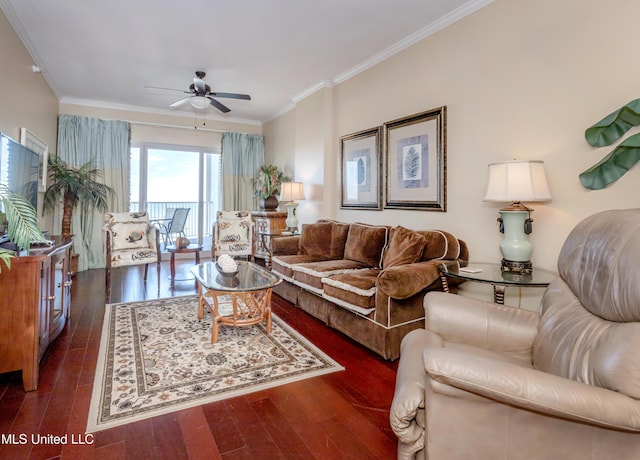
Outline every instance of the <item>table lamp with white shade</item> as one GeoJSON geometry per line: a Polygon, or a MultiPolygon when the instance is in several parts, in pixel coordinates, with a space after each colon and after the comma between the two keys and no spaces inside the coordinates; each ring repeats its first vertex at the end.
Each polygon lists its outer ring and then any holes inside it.
{"type": "Polygon", "coordinates": [[[534,249],[526,236],[532,232],[532,221],[530,214],[533,210],[521,202],[539,202],[550,201],[551,197],[546,178],[543,162],[534,160],[519,161],[515,160],[506,162],[489,164],[489,178],[484,201],[497,202],[511,202],[511,205],[499,210],[500,231],[504,233],[504,238],[500,246],[503,259],[501,265],[503,271],[523,273],[530,273],[532,269],[531,256],[534,249]]]}
{"type": "Polygon", "coordinates": [[[302,182],[285,182],[281,184],[280,202],[285,202],[285,206],[287,210],[286,231],[296,233],[298,229],[297,209],[298,204],[295,200],[305,200],[304,191],[304,187],[302,182]]]}

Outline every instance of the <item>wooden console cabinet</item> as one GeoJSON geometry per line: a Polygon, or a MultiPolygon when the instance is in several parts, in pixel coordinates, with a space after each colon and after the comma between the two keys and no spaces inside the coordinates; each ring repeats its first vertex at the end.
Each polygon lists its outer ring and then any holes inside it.
{"type": "Polygon", "coordinates": [[[63,330],[69,317],[71,294],[71,251],[72,239],[54,238],[55,244],[51,247],[32,249],[29,253],[12,259],[10,270],[2,262],[2,271],[0,275],[0,373],[21,370],[25,392],[37,389],[39,374],[39,363],[48,346],[63,330]]]}
{"type": "Polygon", "coordinates": [[[255,223],[254,227],[255,255],[256,258],[264,259],[268,263],[270,260],[270,254],[268,246],[271,236],[269,235],[278,234],[286,230],[287,212],[271,211],[252,211],[252,217],[255,223]]]}

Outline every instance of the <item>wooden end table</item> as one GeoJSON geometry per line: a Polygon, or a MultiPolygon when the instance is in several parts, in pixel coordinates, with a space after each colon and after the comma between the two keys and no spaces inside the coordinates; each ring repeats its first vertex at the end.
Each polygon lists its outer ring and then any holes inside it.
{"type": "Polygon", "coordinates": [[[170,245],[165,248],[170,254],[170,271],[171,285],[173,286],[176,280],[175,269],[175,255],[183,253],[195,253],[195,260],[196,264],[200,264],[200,253],[203,249],[203,245],[195,244],[191,244],[185,248],[179,248],[174,245],[170,245]]]}

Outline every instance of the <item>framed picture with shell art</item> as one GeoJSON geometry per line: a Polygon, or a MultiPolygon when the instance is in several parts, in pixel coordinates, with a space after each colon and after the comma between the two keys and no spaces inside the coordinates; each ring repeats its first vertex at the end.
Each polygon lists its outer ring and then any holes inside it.
{"type": "Polygon", "coordinates": [[[385,142],[384,150],[385,164],[385,209],[411,209],[429,211],[446,211],[446,106],[441,107],[388,122],[383,125],[385,142]]]}
{"type": "Polygon", "coordinates": [[[382,174],[381,149],[382,127],[374,128],[343,136],[339,139],[341,163],[341,208],[346,209],[382,210],[381,182],[382,174]]]}

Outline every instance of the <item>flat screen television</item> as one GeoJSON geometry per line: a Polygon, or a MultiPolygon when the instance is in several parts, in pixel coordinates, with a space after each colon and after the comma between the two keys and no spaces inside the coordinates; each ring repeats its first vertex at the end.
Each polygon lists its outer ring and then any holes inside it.
{"type": "Polygon", "coordinates": [[[40,155],[15,141],[1,132],[0,135],[0,184],[4,184],[8,187],[9,191],[22,196],[31,202],[37,210],[38,184],[40,176],[40,155]]]}

